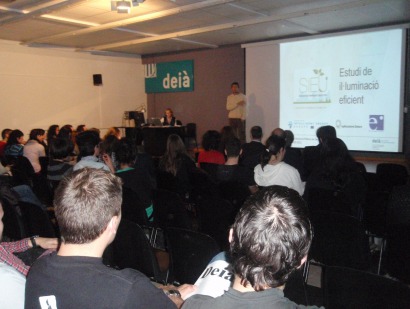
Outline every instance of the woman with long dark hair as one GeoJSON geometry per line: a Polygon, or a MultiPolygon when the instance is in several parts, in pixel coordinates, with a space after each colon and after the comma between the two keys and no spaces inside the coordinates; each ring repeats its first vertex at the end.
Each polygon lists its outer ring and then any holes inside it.
{"type": "Polygon", "coordinates": [[[5,148],[5,152],[4,152],[6,156],[10,156],[15,157],[24,155],[23,154],[23,150],[25,142],[23,132],[19,130],[12,130],[10,134],[5,148]]]}
{"type": "Polygon", "coordinates": [[[30,137],[24,148],[23,154],[29,160],[33,167],[35,173],[39,173],[41,170],[40,157],[46,157],[46,144],[43,142],[46,138],[45,130],[41,129],[33,129],[30,133],[30,137]]]}

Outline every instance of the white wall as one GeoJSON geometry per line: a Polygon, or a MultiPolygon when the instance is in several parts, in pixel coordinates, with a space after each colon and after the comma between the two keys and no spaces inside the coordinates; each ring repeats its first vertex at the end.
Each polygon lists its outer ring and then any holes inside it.
{"type": "Polygon", "coordinates": [[[0,40],[0,130],[7,127],[21,130],[27,135],[32,128],[41,128],[46,129],[52,124],[71,124],[75,127],[80,124],[85,124],[89,127],[104,128],[121,125],[123,112],[127,110],[134,110],[141,105],[146,103],[146,96],[144,88],[144,71],[140,58],[131,58],[91,55],[87,53],[80,53],[67,49],[35,48],[22,46],[15,42],[0,40]],[[102,74],[103,86],[93,86],[92,74],[102,74]]]}

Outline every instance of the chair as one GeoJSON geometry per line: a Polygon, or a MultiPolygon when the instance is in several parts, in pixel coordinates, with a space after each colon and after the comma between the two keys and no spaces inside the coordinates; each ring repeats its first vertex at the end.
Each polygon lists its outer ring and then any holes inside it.
{"type": "Polygon", "coordinates": [[[26,157],[23,156],[13,157],[11,159],[9,155],[7,161],[12,164],[11,170],[13,178],[14,185],[16,185],[25,184],[30,186],[33,187],[33,178],[35,174],[34,170],[30,162],[26,157]]]}
{"type": "Polygon", "coordinates": [[[138,270],[157,282],[167,283],[168,277],[168,266],[166,262],[161,268],[156,256],[154,250],[151,246],[149,241],[142,228],[137,224],[126,219],[122,219],[117,231],[116,237],[112,244],[113,246],[113,258],[115,265],[121,269],[126,268],[132,268],[138,270]]]}
{"type": "Polygon", "coordinates": [[[309,254],[309,258],[326,265],[331,266],[338,266],[349,267],[361,270],[369,270],[370,266],[370,251],[368,238],[362,225],[356,218],[343,214],[327,212],[312,213],[312,223],[314,234],[311,248],[309,254]]]}
{"type": "Polygon", "coordinates": [[[388,274],[405,282],[410,285],[410,266],[408,262],[410,259],[410,188],[409,184],[404,186],[394,187],[389,202],[386,222],[386,246],[385,255],[386,257],[384,265],[388,274]]]}
{"type": "Polygon", "coordinates": [[[376,174],[385,189],[391,191],[394,186],[404,185],[407,183],[408,175],[406,167],[402,165],[390,163],[379,163],[376,168],[376,174]]]}
{"type": "Polygon", "coordinates": [[[149,221],[144,206],[141,201],[137,193],[129,188],[123,186],[123,198],[121,207],[122,211],[122,216],[123,218],[140,225],[148,225],[149,221]]]}
{"type": "Polygon", "coordinates": [[[219,193],[220,197],[230,202],[234,208],[234,216],[239,210],[245,201],[251,194],[249,187],[244,184],[234,181],[226,181],[218,184],[219,193]]]}
{"type": "Polygon", "coordinates": [[[370,308],[374,309],[395,308],[408,308],[410,301],[410,288],[401,282],[397,281],[377,275],[348,268],[338,267],[325,267],[323,274],[324,304],[325,308],[329,309],[370,308]]]}
{"type": "Polygon", "coordinates": [[[26,231],[28,236],[37,235],[43,237],[47,237],[52,238],[56,237],[56,231],[47,213],[38,206],[30,203],[20,201],[19,205],[22,215],[23,221],[25,225],[26,231]]]}
{"type": "Polygon", "coordinates": [[[333,212],[340,213],[357,217],[360,219],[361,218],[360,205],[352,205],[349,201],[345,193],[342,191],[318,188],[310,188],[307,193],[307,200],[309,207],[309,209],[312,213],[317,212],[333,212]]]}
{"type": "Polygon", "coordinates": [[[180,283],[185,283],[194,284],[206,267],[211,259],[218,253],[220,252],[219,246],[214,239],[207,235],[189,230],[176,228],[168,228],[166,231],[166,236],[172,261],[174,277],[180,283]]]}
{"type": "Polygon", "coordinates": [[[3,235],[11,240],[20,240],[28,236],[25,229],[23,220],[21,216],[18,211],[19,211],[18,206],[14,205],[9,201],[3,197],[1,201],[4,213],[3,219],[2,219],[4,227],[3,231],[3,235]]]}
{"type": "Polygon", "coordinates": [[[153,192],[153,203],[154,207],[153,218],[153,225],[160,228],[164,229],[168,227],[191,228],[191,223],[183,202],[181,198],[177,193],[166,190],[156,189],[153,192]]]}
{"type": "Polygon", "coordinates": [[[198,150],[197,138],[196,140],[197,134],[197,128],[196,123],[187,123],[186,127],[185,136],[185,140],[189,142],[189,139],[194,139],[196,147],[198,150]]]}

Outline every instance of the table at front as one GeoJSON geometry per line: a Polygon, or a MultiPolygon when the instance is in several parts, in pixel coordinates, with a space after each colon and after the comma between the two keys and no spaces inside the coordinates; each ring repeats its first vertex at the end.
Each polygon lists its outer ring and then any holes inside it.
{"type": "Polygon", "coordinates": [[[146,127],[142,127],[142,133],[145,151],[152,156],[156,157],[161,156],[165,153],[168,136],[172,134],[176,134],[180,136],[182,140],[184,140],[185,132],[185,126],[164,127],[152,126],[148,126],[146,127]]]}

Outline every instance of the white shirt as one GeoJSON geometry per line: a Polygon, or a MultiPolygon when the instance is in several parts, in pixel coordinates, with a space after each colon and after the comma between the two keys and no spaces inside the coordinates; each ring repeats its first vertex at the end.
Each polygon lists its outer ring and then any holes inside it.
{"type": "Polygon", "coordinates": [[[254,177],[255,181],[258,185],[263,186],[279,185],[288,187],[297,191],[301,195],[303,194],[305,187],[305,182],[302,182],[299,173],[295,168],[284,162],[281,162],[274,165],[266,164],[263,169],[260,164],[255,167],[254,172],[254,177]]]}
{"type": "Polygon", "coordinates": [[[38,141],[34,140],[29,140],[25,145],[23,149],[23,155],[29,160],[32,165],[35,172],[36,173],[40,172],[41,171],[41,167],[39,159],[39,157],[45,157],[46,155],[44,146],[39,143],[38,141]]]}
{"type": "Polygon", "coordinates": [[[12,267],[4,263],[0,263],[0,309],[24,309],[25,293],[25,284],[26,280],[25,276],[12,267]]]}
{"type": "Polygon", "coordinates": [[[83,157],[78,163],[77,162],[73,168],[73,171],[77,171],[78,170],[86,167],[98,169],[102,169],[106,171],[110,172],[110,170],[108,166],[105,163],[99,162],[97,157],[93,156],[86,156],[88,157],[83,157]]]}
{"type": "Polygon", "coordinates": [[[229,112],[228,114],[228,118],[233,118],[245,120],[246,118],[246,96],[241,93],[237,93],[239,94],[232,94],[227,97],[227,102],[226,107],[229,112]],[[245,104],[243,105],[238,105],[239,101],[240,103],[241,101],[245,102],[245,104]]]}

